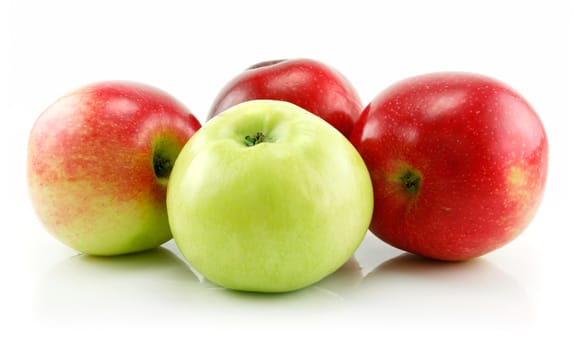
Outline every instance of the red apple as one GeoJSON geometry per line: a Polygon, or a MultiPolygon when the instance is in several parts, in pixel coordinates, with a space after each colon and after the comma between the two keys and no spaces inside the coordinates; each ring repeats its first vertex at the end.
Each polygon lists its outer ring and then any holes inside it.
{"type": "Polygon", "coordinates": [[[367,164],[372,178],[375,195],[375,207],[370,230],[384,241],[398,248],[427,257],[444,260],[464,260],[480,256],[504,245],[519,235],[531,220],[543,196],[548,164],[548,147],[546,133],[538,116],[524,98],[503,83],[484,76],[464,73],[436,73],[406,79],[381,92],[363,111],[351,138],[367,164]]]}
{"type": "Polygon", "coordinates": [[[249,100],[262,99],[280,100],[293,103],[324,119],[342,133],[348,137],[361,112],[362,104],[358,95],[354,88],[348,80],[336,70],[318,61],[307,59],[286,59],[258,63],[252,66],[237,76],[226,85],[215,99],[208,115],[208,120],[232,106],[249,100]]]}
{"type": "Polygon", "coordinates": [[[32,204],[46,229],[65,244],[84,253],[98,255],[112,255],[135,252],[156,247],[171,238],[166,211],[166,185],[173,164],[180,150],[194,132],[200,128],[200,124],[187,108],[169,95],[155,88],[137,83],[116,81],[97,83],[80,88],[60,98],[41,114],[34,125],[29,136],[28,155],[28,183],[32,204]]]}

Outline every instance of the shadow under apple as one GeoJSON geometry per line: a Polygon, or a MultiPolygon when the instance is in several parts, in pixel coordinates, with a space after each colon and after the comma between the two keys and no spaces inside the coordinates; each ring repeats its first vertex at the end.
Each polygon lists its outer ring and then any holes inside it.
{"type": "MultiPolygon", "coordinates": [[[[532,320],[532,308],[527,294],[520,284],[511,276],[483,257],[463,262],[446,262],[433,260],[406,253],[380,264],[363,279],[359,298],[372,301],[363,307],[380,309],[380,315],[392,315],[395,321],[410,322],[414,321],[429,325],[439,320],[461,325],[460,322],[481,323],[487,322],[504,323],[528,322],[532,320]],[[371,302],[378,299],[378,303],[371,302]]],[[[369,312],[370,316],[378,313],[369,312]]]]}
{"type": "Polygon", "coordinates": [[[195,290],[199,289],[199,280],[187,264],[168,249],[160,247],[143,252],[111,257],[101,257],[79,254],[66,259],[52,267],[40,281],[35,290],[35,308],[39,317],[47,319],[110,319],[115,318],[119,320],[164,313],[172,307],[177,307],[171,300],[177,299],[184,294],[188,294],[192,297],[195,290]]]}
{"type": "MultiPolygon", "coordinates": [[[[284,320],[299,316],[310,317],[314,314],[319,315],[337,310],[341,306],[345,305],[347,297],[354,292],[355,288],[360,286],[362,275],[360,265],[355,257],[351,257],[348,261],[332,274],[310,286],[294,291],[282,293],[264,293],[237,291],[231,290],[212,284],[210,288],[209,304],[212,305],[212,311],[218,311],[219,316],[226,317],[231,321],[242,317],[246,320],[284,320]]],[[[207,280],[204,284],[211,284],[207,280]]]]}

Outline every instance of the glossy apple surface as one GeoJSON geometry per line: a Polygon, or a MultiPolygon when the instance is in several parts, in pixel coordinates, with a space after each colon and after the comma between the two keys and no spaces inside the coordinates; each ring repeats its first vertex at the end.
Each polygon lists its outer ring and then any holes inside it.
{"type": "Polygon", "coordinates": [[[186,107],[164,92],[152,87],[132,82],[111,81],[92,84],[78,89],[58,99],[39,116],[29,135],[27,168],[29,190],[36,213],[48,231],[65,244],[81,252],[96,255],[114,255],[134,252],[156,247],[171,238],[165,205],[167,180],[178,153],[200,124],[186,107]]]}
{"type": "Polygon", "coordinates": [[[205,124],[191,139],[183,149],[175,164],[168,187],[167,205],[169,219],[177,246],[189,262],[210,281],[230,289],[263,292],[284,292],[302,288],[320,280],[342,266],[353,254],[365,235],[371,218],[373,203],[372,186],[367,168],[357,151],[345,137],[322,119],[290,103],[280,101],[256,100],[236,105],[205,124]]]}
{"type": "Polygon", "coordinates": [[[506,244],[522,232],[533,217],[543,196],[548,164],[548,146],[546,134],[540,119],[524,98],[504,84],[488,77],[465,73],[436,73],[410,78],[399,82],[380,93],[364,110],[351,139],[365,160],[372,178],[375,195],[375,208],[370,230],[387,243],[410,252],[437,259],[448,260],[465,260],[483,255],[506,244]]]}
{"type": "Polygon", "coordinates": [[[333,68],[323,63],[309,59],[287,59],[262,62],[254,65],[237,76],[226,85],[215,99],[208,115],[208,119],[241,102],[258,99],[266,99],[286,101],[297,105],[322,118],[348,137],[361,112],[362,104],[358,95],[351,83],[343,75],[333,68]]]}

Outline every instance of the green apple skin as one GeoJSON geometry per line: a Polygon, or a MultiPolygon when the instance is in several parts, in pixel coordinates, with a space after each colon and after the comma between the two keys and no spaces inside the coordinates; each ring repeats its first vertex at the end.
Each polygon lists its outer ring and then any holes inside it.
{"type": "Polygon", "coordinates": [[[81,87],[55,101],[38,117],[29,135],[27,167],[28,187],[33,208],[43,225],[54,237],[75,250],[92,255],[117,255],[141,251],[156,247],[171,238],[165,203],[169,171],[181,149],[195,131],[200,128],[200,124],[185,106],[163,91],[140,83],[121,81],[104,81],[81,87]]]}
{"type": "Polygon", "coordinates": [[[259,292],[286,292],[309,286],[334,272],[352,256],[367,232],[373,209],[373,189],[368,171],[361,157],[349,141],[339,132],[322,119],[291,103],[268,100],[254,100],[241,103],[223,112],[205,124],[183,148],[174,166],[168,186],[167,200],[168,216],[176,244],[187,260],[207,279],[228,289],[259,292]],[[264,141],[250,146],[245,140],[259,133],[264,135],[264,141]]]}

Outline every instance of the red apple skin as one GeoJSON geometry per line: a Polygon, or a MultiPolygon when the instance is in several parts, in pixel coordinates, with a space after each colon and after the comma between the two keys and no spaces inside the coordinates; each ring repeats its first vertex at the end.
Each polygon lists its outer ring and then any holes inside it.
{"type": "Polygon", "coordinates": [[[454,261],[471,259],[488,253],[510,242],[524,230],[533,217],[542,199],[546,180],[548,163],[548,143],[544,128],[537,114],[524,98],[503,83],[488,77],[468,73],[446,72],[429,74],[410,78],[397,83],[382,92],[364,109],[350,139],[364,158],[371,175],[375,196],[374,214],[369,229],[378,237],[391,245],[409,252],[435,259],[454,261]]]}
{"type": "Polygon", "coordinates": [[[326,64],[310,59],[299,58],[261,62],[252,66],[230,81],[220,92],[214,101],[207,118],[208,120],[227,109],[241,102],[258,99],[266,99],[286,101],[297,105],[324,119],[347,137],[349,136],[362,110],[362,104],[357,92],[348,80],[339,72],[326,64]]]}
{"type": "Polygon", "coordinates": [[[32,205],[46,229],[65,244],[84,253],[96,255],[116,255],[154,248],[171,238],[165,204],[168,173],[161,173],[162,164],[168,171],[179,151],[201,125],[185,106],[166,93],[153,87],[133,82],[108,81],[95,83],[78,89],[57,100],[42,113],[34,124],[29,136],[27,168],[29,189],[32,205]]]}

